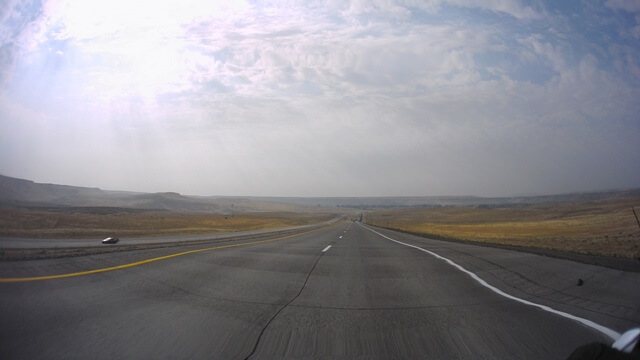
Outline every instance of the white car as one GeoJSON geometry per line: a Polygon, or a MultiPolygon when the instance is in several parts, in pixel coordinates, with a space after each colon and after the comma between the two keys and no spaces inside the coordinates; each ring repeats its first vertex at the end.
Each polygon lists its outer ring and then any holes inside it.
{"type": "Polygon", "coordinates": [[[102,242],[104,244],[114,244],[118,242],[119,240],[118,238],[110,237],[103,239],[102,242]]]}

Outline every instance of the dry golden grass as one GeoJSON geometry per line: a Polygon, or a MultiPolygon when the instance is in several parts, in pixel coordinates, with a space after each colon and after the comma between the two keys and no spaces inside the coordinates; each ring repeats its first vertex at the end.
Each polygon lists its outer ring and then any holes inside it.
{"type": "Polygon", "coordinates": [[[531,247],[590,254],[640,259],[640,230],[632,211],[632,206],[637,207],[636,211],[640,216],[640,199],[629,199],[593,202],[548,204],[501,208],[454,207],[441,208],[381,211],[367,214],[365,220],[370,224],[412,232],[442,237],[487,243],[531,247]]]}
{"type": "Polygon", "coordinates": [[[90,209],[52,209],[0,208],[0,236],[47,238],[71,238],[115,236],[124,237],[179,235],[228,232],[276,228],[319,223],[333,218],[334,214],[310,213],[249,213],[232,215],[181,213],[127,210],[123,209],[96,208],[90,209]]]}

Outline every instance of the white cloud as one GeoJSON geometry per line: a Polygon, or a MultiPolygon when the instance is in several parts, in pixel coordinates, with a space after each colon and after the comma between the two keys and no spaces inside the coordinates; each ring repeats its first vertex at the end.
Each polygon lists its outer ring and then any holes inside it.
{"type": "Polygon", "coordinates": [[[636,14],[635,19],[636,26],[632,27],[629,32],[635,39],[640,39],[640,15],[637,14],[640,13],[640,2],[633,0],[607,0],[604,5],[615,10],[620,10],[635,14],[636,14]]]}
{"type": "Polygon", "coordinates": [[[545,27],[556,19],[539,20],[543,12],[517,1],[374,1],[273,2],[149,3],[112,2],[95,4],[67,1],[40,19],[42,36],[24,35],[34,46],[22,50],[32,61],[18,60],[13,80],[3,83],[0,110],[4,156],[0,158],[0,171],[41,181],[148,191],[174,191],[196,194],[309,195],[366,195],[457,194],[500,195],[570,191],[640,184],[640,171],[628,169],[639,162],[638,125],[638,80],[626,75],[637,66],[632,49],[618,44],[573,44],[572,39],[584,40],[567,30],[572,23],[547,31],[545,27]],[[482,22],[488,11],[512,16],[497,16],[493,24],[482,22]],[[612,53],[611,64],[598,53],[612,53]],[[584,51],[598,46],[601,52],[584,51]]]}
{"type": "Polygon", "coordinates": [[[540,13],[530,7],[523,5],[521,1],[515,0],[488,0],[484,1],[464,0],[453,0],[448,3],[451,3],[460,6],[485,9],[496,12],[506,13],[518,19],[537,19],[543,17],[540,13]]]}
{"type": "Polygon", "coordinates": [[[640,12],[640,3],[635,0],[605,0],[605,6],[617,10],[623,10],[629,12],[640,12]]]}

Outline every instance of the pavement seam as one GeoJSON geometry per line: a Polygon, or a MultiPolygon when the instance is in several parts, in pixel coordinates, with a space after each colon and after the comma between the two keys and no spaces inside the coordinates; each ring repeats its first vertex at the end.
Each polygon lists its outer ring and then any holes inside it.
{"type": "Polygon", "coordinates": [[[404,310],[427,309],[450,308],[462,308],[467,307],[480,306],[490,304],[499,304],[508,303],[510,300],[503,300],[499,301],[483,302],[465,304],[447,305],[433,305],[415,306],[393,307],[372,307],[368,308],[346,307],[319,306],[311,305],[304,305],[294,304],[288,305],[291,307],[303,308],[318,309],[339,310],[354,311],[373,311],[396,310],[404,310]]]}
{"type": "Polygon", "coordinates": [[[233,299],[213,296],[197,293],[169,283],[155,278],[146,276],[141,274],[136,275],[149,280],[154,281],[165,286],[181,292],[185,294],[204,299],[211,300],[215,300],[228,302],[235,303],[242,303],[255,305],[276,306],[281,306],[285,304],[281,303],[273,303],[253,301],[247,300],[233,299]]]}

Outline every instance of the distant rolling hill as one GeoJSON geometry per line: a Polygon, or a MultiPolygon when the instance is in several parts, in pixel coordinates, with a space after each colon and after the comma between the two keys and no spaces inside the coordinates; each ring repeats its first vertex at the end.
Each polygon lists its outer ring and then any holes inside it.
{"type": "Polygon", "coordinates": [[[358,209],[401,208],[416,207],[463,206],[495,207],[499,206],[504,207],[548,203],[592,201],[640,198],[640,189],[629,189],[595,192],[588,192],[553,195],[518,197],[487,197],[465,196],[427,196],[405,197],[330,197],[308,198],[284,197],[248,197],[255,200],[263,200],[302,205],[344,207],[358,209]]]}
{"type": "Polygon", "coordinates": [[[336,209],[321,208],[300,204],[293,204],[278,202],[271,202],[264,200],[255,200],[239,197],[199,197],[185,196],[174,192],[156,193],[141,193],[118,191],[107,191],[96,188],[90,188],[62,185],[37,183],[29,180],[19,179],[0,175],[0,205],[4,206],[23,207],[82,207],[86,208],[105,207],[175,211],[182,212],[217,213],[228,214],[236,212],[302,212],[335,211],[336,209]]]}
{"type": "Polygon", "coordinates": [[[284,212],[300,212],[335,211],[340,206],[345,212],[351,209],[401,208],[414,207],[461,206],[475,206],[488,207],[561,202],[569,202],[640,198],[640,189],[636,189],[522,197],[428,196],[406,197],[261,197],[187,196],[172,192],[158,193],[141,193],[121,191],[111,191],[92,188],[40,183],[0,175],[0,206],[54,207],[111,207],[137,209],[148,209],[187,212],[218,213],[279,211],[284,212]]]}

